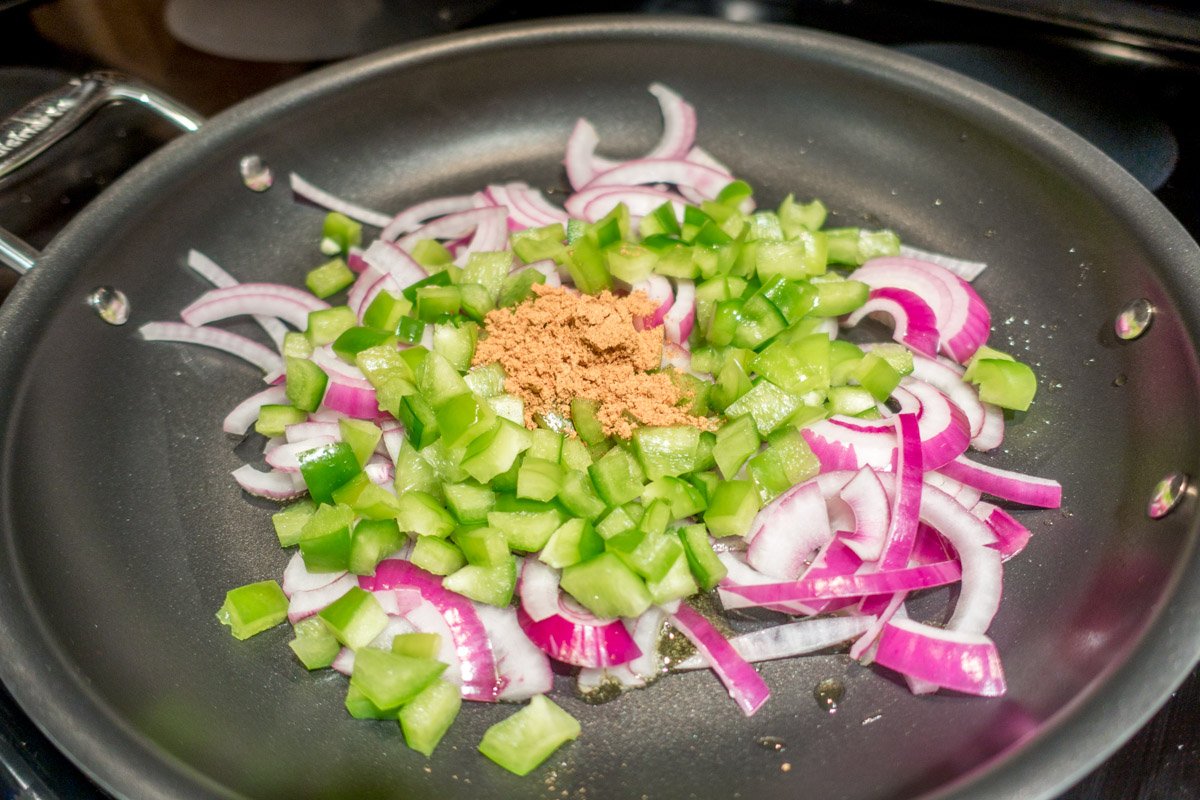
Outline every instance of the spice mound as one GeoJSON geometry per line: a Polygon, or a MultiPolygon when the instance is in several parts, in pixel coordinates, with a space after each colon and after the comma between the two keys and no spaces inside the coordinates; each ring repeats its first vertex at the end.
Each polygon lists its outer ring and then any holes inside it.
{"type": "Polygon", "coordinates": [[[524,400],[526,427],[535,427],[535,415],[553,413],[569,416],[569,404],[573,398],[584,398],[599,402],[598,418],[606,434],[628,439],[637,425],[690,425],[708,430],[713,426],[710,418],[692,415],[684,406],[689,403],[670,369],[660,371],[663,346],[663,328],[637,329],[634,319],[652,315],[656,305],[640,292],[623,298],[606,291],[594,296],[559,287],[533,285],[534,297],[511,309],[497,309],[487,314],[484,325],[486,336],[479,341],[474,357],[474,365],[497,362],[506,370],[506,390],[524,400]]]}

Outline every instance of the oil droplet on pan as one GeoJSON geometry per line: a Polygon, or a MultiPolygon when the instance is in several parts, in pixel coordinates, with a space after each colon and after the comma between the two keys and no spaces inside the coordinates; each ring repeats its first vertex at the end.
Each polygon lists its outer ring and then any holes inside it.
{"type": "Polygon", "coordinates": [[[268,165],[259,155],[251,154],[241,158],[239,162],[239,172],[245,185],[254,192],[264,192],[273,185],[273,175],[268,165]]]}
{"type": "Polygon", "coordinates": [[[818,683],[814,689],[813,694],[819,706],[830,714],[836,714],[840,702],[843,698],[845,693],[845,686],[839,679],[827,678],[818,683]]]}
{"type": "Polygon", "coordinates": [[[110,286],[100,286],[88,294],[86,301],[89,307],[93,309],[102,320],[108,324],[117,326],[125,324],[128,320],[130,315],[130,304],[126,295],[122,292],[110,286]]]}

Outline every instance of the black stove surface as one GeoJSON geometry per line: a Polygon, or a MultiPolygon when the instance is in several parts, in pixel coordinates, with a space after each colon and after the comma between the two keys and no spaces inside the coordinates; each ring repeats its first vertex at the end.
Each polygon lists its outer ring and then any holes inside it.
{"type": "MultiPolygon", "coordinates": [[[[1050,114],[1098,146],[1151,190],[1196,238],[1200,239],[1200,126],[1194,111],[1200,107],[1200,13],[1184,0],[1145,3],[1072,1],[936,0],[898,4],[877,0],[649,0],[642,2],[573,5],[573,12],[622,11],[718,16],[736,21],[798,24],[871,40],[946,66],[1001,89],[1050,114]]],[[[101,114],[100,133],[64,151],[36,174],[0,191],[0,222],[35,245],[42,246],[71,215],[138,158],[165,140],[167,135],[115,110],[101,114]],[[76,156],[98,147],[102,158],[81,169],[76,156]]],[[[1134,738],[1058,800],[1200,800],[1200,671],[1198,667],[1166,704],[1134,738]]],[[[69,74],[112,65],[70,42],[45,34],[47,26],[26,3],[0,0],[0,115],[7,114],[69,74]]],[[[5,800],[89,800],[108,797],[51,745],[0,686],[0,796],[5,800]]],[[[428,27],[414,29],[414,36],[542,16],[541,9],[526,4],[473,0],[453,5],[453,13],[429,15],[428,27]]],[[[175,94],[182,101],[210,114],[238,98],[238,87],[208,87],[193,79],[174,86],[152,70],[141,73],[136,63],[117,65],[175,94]]],[[[320,64],[296,64],[289,70],[243,62],[230,62],[247,79],[239,95],[248,96],[277,80],[320,64]]],[[[0,270],[0,302],[13,281],[0,270]]]]}

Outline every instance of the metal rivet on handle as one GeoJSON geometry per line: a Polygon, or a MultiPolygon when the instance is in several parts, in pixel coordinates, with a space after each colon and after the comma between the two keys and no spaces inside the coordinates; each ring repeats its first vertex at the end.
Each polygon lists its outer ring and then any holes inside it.
{"type": "Polygon", "coordinates": [[[126,294],[110,286],[99,286],[87,295],[87,303],[103,321],[112,325],[124,325],[130,317],[130,304],[126,294]]]}
{"type": "Polygon", "coordinates": [[[241,158],[239,162],[239,171],[244,184],[253,191],[258,192],[267,191],[273,184],[273,175],[267,163],[258,155],[252,154],[241,158]]]}
{"type": "Polygon", "coordinates": [[[1183,473],[1175,472],[1167,475],[1155,485],[1150,502],[1147,507],[1147,514],[1153,519],[1160,519],[1168,514],[1177,507],[1189,488],[1188,477],[1183,473]]]}
{"type": "Polygon", "coordinates": [[[1134,340],[1141,336],[1149,329],[1155,313],[1155,309],[1148,299],[1140,298],[1127,304],[1118,315],[1115,322],[1115,333],[1121,340],[1134,340]]]}

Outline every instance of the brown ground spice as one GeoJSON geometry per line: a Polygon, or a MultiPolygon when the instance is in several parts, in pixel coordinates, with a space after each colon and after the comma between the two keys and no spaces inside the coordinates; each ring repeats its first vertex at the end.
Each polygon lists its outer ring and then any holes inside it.
{"type": "Polygon", "coordinates": [[[505,390],[524,399],[526,427],[535,428],[534,414],[554,411],[567,416],[572,398],[585,398],[600,402],[598,417],[606,433],[628,439],[636,425],[690,425],[707,430],[713,427],[712,419],[692,415],[678,405],[685,399],[669,370],[651,373],[662,365],[663,327],[639,331],[634,327],[634,318],[647,316],[655,310],[654,302],[639,292],[623,298],[606,291],[594,296],[563,288],[533,285],[535,297],[511,309],[498,309],[487,314],[474,358],[475,365],[499,362],[507,374],[505,390]]]}

